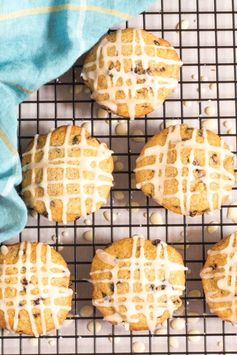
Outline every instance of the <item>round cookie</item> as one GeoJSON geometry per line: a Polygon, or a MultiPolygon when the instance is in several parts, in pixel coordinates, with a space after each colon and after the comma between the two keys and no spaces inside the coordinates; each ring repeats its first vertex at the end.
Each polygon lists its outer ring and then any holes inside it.
{"type": "Polygon", "coordinates": [[[227,144],[217,135],[209,130],[193,128],[183,125],[170,126],[154,136],[145,144],[136,162],[136,167],[135,171],[137,186],[140,189],[148,196],[153,198],[157,203],[174,212],[179,214],[192,216],[199,215],[204,213],[221,207],[221,204],[227,199],[235,180],[233,166],[234,156],[230,151],[227,144]]]}
{"type": "Polygon", "coordinates": [[[206,300],[209,306],[211,313],[213,313],[222,319],[237,325],[237,250],[237,233],[233,233],[216,244],[208,251],[207,259],[201,273],[202,282],[206,300]]]}
{"type": "Polygon", "coordinates": [[[107,320],[114,324],[124,323],[131,330],[147,330],[154,331],[156,327],[173,314],[174,310],[178,309],[182,303],[180,298],[185,288],[185,277],[182,257],[174,248],[159,240],[145,240],[143,236],[135,236],[132,238],[126,238],[115,242],[103,250],[97,250],[92,262],[90,276],[93,287],[92,299],[94,304],[107,320]]]}
{"type": "Polygon", "coordinates": [[[112,151],[110,151],[104,143],[100,143],[96,138],[91,137],[85,129],[77,126],[62,126],[46,135],[36,135],[28,146],[26,151],[23,155],[22,164],[23,175],[22,190],[22,195],[28,207],[49,218],[49,220],[66,223],[96,211],[105,203],[108,195],[113,184],[113,179],[112,175],[113,167],[112,151]]]}
{"type": "Polygon", "coordinates": [[[158,38],[152,34],[141,29],[136,29],[130,28],[112,32],[102,39],[96,46],[92,48],[85,60],[82,72],[82,77],[92,93],[92,97],[101,105],[118,115],[132,119],[142,116],[151,112],[159,107],[170,93],[174,90],[178,83],[180,67],[182,64],[176,51],[166,40],[158,38]]]}
{"type": "Polygon", "coordinates": [[[37,337],[51,330],[58,329],[65,319],[68,313],[71,309],[72,295],[72,291],[69,287],[70,275],[67,265],[62,256],[56,251],[48,245],[41,243],[23,242],[7,246],[4,250],[0,252],[0,327],[6,329],[25,334],[32,335],[37,337]]]}

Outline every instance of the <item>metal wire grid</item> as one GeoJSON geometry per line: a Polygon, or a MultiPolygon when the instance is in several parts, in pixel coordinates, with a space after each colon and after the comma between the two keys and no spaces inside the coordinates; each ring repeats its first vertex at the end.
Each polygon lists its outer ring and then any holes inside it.
{"type": "MultiPolygon", "coordinates": [[[[132,345],[134,341],[144,341],[146,354],[237,354],[236,328],[220,320],[208,312],[201,288],[199,273],[206,256],[206,250],[217,241],[235,229],[233,224],[226,217],[227,204],[220,210],[211,215],[193,218],[177,216],[157,205],[134,187],[133,176],[134,162],[144,143],[133,143],[133,129],[138,128],[143,129],[146,140],[158,131],[161,123],[165,125],[166,119],[179,119],[193,126],[200,126],[203,118],[203,109],[211,99],[216,108],[216,115],[208,118],[217,121],[217,131],[229,143],[236,154],[236,133],[227,134],[222,124],[225,119],[230,119],[236,128],[236,37],[235,26],[237,7],[235,0],[172,0],[168,1],[160,0],[155,3],[152,9],[142,14],[123,26],[130,27],[141,27],[169,40],[177,48],[184,63],[181,73],[179,89],[168,99],[160,109],[142,119],[127,123],[127,135],[118,137],[114,131],[118,118],[110,113],[107,123],[97,117],[98,106],[89,98],[89,94],[78,89],[83,84],[79,76],[83,60],[79,60],[70,71],[58,79],[44,86],[19,107],[19,150],[23,149],[35,133],[47,133],[50,128],[66,124],[80,124],[86,120],[91,122],[91,132],[102,141],[107,143],[124,166],[123,170],[114,172],[115,184],[107,204],[101,210],[89,217],[87,222],[80,220],[66,226],[49,222],[43,217],[34,218],[29,215],[29,223],[21,235],[11,241],[28,239],[50,243],[63,254],[72,272],[72,286],[75,291],[73,302],[72,315],[61,330],[33,341],[27,336],[1,333],[1,354],[27,354],[31,353],[44,354],[95,354],[99,353],[114,354],[132,354],[132,345]],[[186,319],[186,328],[182,331],[174,331],[167,321],[167,334],[153,335],[148,332],[129,332],[121,327],[114,327],[102,321],[102,330],[96,334],[87,332],[87,324],[91,319],[94,323],[102,317],[94,310],[93,317],[83,318],[78,316],[81,305],[90,304],[90,285],[84,280],[88,275],[90,264],[95,250],[115,240],[136,233],[143,233],[147,238],[154,239],[158,237],[181,249],[186,265],[192,270],[187,276],[187,289],[183,299],[184,309],[182,314],[176,316],[186,319]],[[163,224],[158,226],[149,224],[149,214],[154,211],[159,211],[163,217],[163,224]],[[187,334],[193,327],[201,332],[199,342],[189,342],[187,334]],[[206,231],[207,225],[213,220],[217,222],[219,229],[215,234],[209,235],[206,231]],[[189,19],[189,29],[176,31],[175,25],[183,19],[189,19]],[[93,230],[93,243],[88,243],[81,237],[85,230],[93,230]],[[176,336],[180,344],[178,349],[171,348],[170,337],[176,336]],[[114,197],[115,191],[122,191],[125,195],[124,201],[117,201],[114,197]],[[193,326],[189,320],[196,318],[189,311],[199,312],[199,322],[193,326]],[[105,210],[110,210],[111,222],[106,221],[102,215],[105,210]],[[200,296],[190,296],[188,291],[198,288],[201,292],[200,296]],[[217,88],[214,94],[207,88],[210,83],[217,83],[217,88]],[[188,108],[183,106],[185,100],[192,102],[192,106],[188,108]],[[67,237],[61,237],[62,230],[69,232],[67,237]],[[57,237],[54,244],[50,238],[53,234],[57,237]],[[183,241],[176,238],[183,231],[183,241]],[[202,75],[207,75],[207,81],[202,81],[202,75]],[[139,207],[131,205],[135,201],[139,203],[139,207]],[[119,335],[121,342],[115,342],[119,335]],[[108,341],[109,334],[113,341],[108,341]],[[222,342],[221,347],[216,344],[222,342]]],[[[233,196],[237,193],[234,187],[233,196]]]]}

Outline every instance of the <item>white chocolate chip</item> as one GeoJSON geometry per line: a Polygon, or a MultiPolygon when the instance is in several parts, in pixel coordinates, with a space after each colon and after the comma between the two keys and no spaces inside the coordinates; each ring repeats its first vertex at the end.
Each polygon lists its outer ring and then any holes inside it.
{"type": "Polygon", "coordinates": [[[211,106],[206,106],[204,109],[205,114],[209,116],[214,116],[216,112],[215,107],[211,106]]]}
{"type": "Polygon", "coordinates": [[[120,123],[116,125],[115,129],[115,133],[118,135],[127,135],[128,132],[127,123],[120,123]]]}
{"type": "Polygon", "coordinates": [[[209,85],[209,89],[212,91],[216,91],[217,87],[217,84],[215,83],[210,83],[209,85]]]}
{"type": "Polygon", "coordinates": [[[200,77],[200,81],[202,81],[203,82],[208,80],[208,77],[205,75],[201,75],[200,77]]]}
{"type": "Polygon", "coordinates": [[[217,123],[216,119],[204,119],[206,120],[202,120],[201,124],[202,128],[204,128],[208,130],[214,131],[217,130],[217,123]]]}
{"type": "Polygon", "coordinates": [[[96,320],[88,322],[87,327],[88,331],[92,333],[96,333],[96,334],[100,332],[102,327],[100,322],[96,320]]]}
{"type": "Polygon", "coordinates": [[[184,101],[183,104],[183,106],[187,108],[191,107],[192,103],[191,101],[184,101]]]}
{"type": "Polygon", "coordinates": [[[91,225],[91,220],[89,219],[85,219],[84,222],[85,225],[91,225]]]}
{"type": "Polygon", "coordinates": [[[163,223],[161,214],[158,212],[153,212],[150,216],[150,218],[149,219],[151,224],[159,224],[159,225],[163,223]]]}
{"type": "Polygon", "coordinates": [[[140,129],[134,129],[136,130],[132,131],[132,135],[135,136],[141,136],[139,137],[133,137],[132,139],[134,142],[141,143],[145,142],[144,132],[140,129]]]}
{"type": "Polygon", "coordinates": [[[182,318],[177,318],[171,321],[171,325],[172,329],[179,331],[179,330],[183,330],[185,327],[185,320],[182,318]]]}
{"type": "Polygon", "coordinates": [[[91,122],[85,121],[87,122],[83,122],[81,126],[82,127],[91,134],[92,129],[91,124],[91,122]]]}
{"type": "Polygon", "coordinates": [[[181,20],[176,26],[176,30],[183,29],[181,30],[185,30],[189,28],[189,21],[184,19],[185,20],[181,20]]]}
{"type": "Polygon", "coordinates": [[[64,246],[62,245],[58,247],[58,251],[62,251],[64,248],[64,246]]]}
{"type": "Polygon", "coordinates": [[[87,241],[90,241],[90,243],[93,239],[93,231],[91,230],[87,230],[89,231],[85,231],[83,234],[83,238],[87,241]]]}
{"type": "Polygon", "coordinates": [[[69,232],[65,230],[65,231],[62,232],[62,236],[66,238],[69,237],[69,232]]]}
{"type": "Polygon", "coordinates": [[[97,112],[97,114],[98,118],[103,119],[108,118],[109,114],[108,111],[104,110],[106,109],[100,108],[99,108],[97,112]]]}
{"type": "Polygon", "coordinates": [[[112,344],[114,341],[114,344],[118,344],[121,340],[122,339],[118,336],[109,336],[108,339],[112,344]]]}
{"type": "Polygon", "coordinates": [[[8,254],[9,250],[7,246],[6,245],[2,245],[0,249],[1,252],[4,256],[8,254]]]}
{"type": "Polygon", "coordinates": [[[198,75],[196,74],[192,74],[191,76],[192,80],[197,81],[198,79],[198,75]]]}
{"type": "Polygon", "coordinates": [[[188,296],[191,297],[200,297],[201,295],[201,291],[197,289],[196,289],[189,291],[188,296]]]}
{"type": "Polygon", "coordinates": [[[221,340],[217,342],[217,344],[218,348],[222,348],[223,346],[223,341],[221,340]]]}
{"type": "Polygon", "coordinates": [[[209,234],[210,233],[211,234],[216,232],[219,228],[219,227],[218,225],[214,225],[214,224],[218,224],[219,223],[215,221],[211,221],[209,226],[207,226],[207,230],[209,234]]]}
{"type": "Polygon", "coordinates": [[[188,340],[191,342],[195,342],[195,343],[199,342],[201,338],[200,335],[200,331],[196,329],[193,329],[189,331],[188,334],[188,340]]]}
{"type": "Polygon", "coordinates": [[[227,129],[231,129],[233,126],[233,124],[231,120],[226,120],[223,122],[223,126],[227,129]]]}
{"type": "Polygon", "coordinates": [[[145,346],[143,342],[137,341],[133,343],[132,346],[132,351],[135,353],[143,353],[145,350],[145,346]]]}
{"type": "Polygon", "coordinates": [[[122,171],[124,167],[124,166],[123,162],[119,161],[116,161],[115,164],[115,170],[120,171],[122,171]]]}
{"type": "Polygon", "coordinates": [[[124,200],[125,196],[124,192],[120,191],[115,191],[114,194],[114,198],[119,201],[124,200]]]}
{"type": "Polygon", "coordinates": [[[236,132],[234,128],[232,128],[228,130],[227,133],[230,134],[236,134],[236,132]]]}
{"type": "Polygon", "coordinates": [[[90,305],[85,305],[80,309],[79,313],[81,317],[91,317],[93,314],[93,307],[90,305]]]}
{"type": "Polygon", "coordinates": [[[49,339],[48,342],[49,345],[53,347],[54,345],[55,347],[56,343],[55,339],[49,339]]]}
{"type": "Polygon", "coordinates": [[[170,119],[166,120],[165,119],[165,124],[166,128],[172,126],[174,126],[181,123],[181,120],[177,119],[169,120],[170,119]]]}
{"type": "Polygon", "coordinates": [[[111,220],[111,216],[114,223],[115,222],[117,218],[117,213],[112,212],[112,214],[110,210],[106,210],[108,211],[104,211],[103,215],[106,221],[110,222],[111,220]]]}
{"type": "Polygon", "coordinates": [[[162,328],[156,329],[154,333],[154,334],[159,335],[163,335],[167,334],[167,328],[163,327],[162,328]]]}
{"type": "Polygon", "coordinates": [[[54,244],[56,242],[57,238],[55,234],[51,236],[51,240],[54,244]]]}
{"type": "Polygon", "coordinates": [[[195,312],[188,312],[188,316],[192,316],[191,318],[188,318],[188,324],[196,324],[199,320],[199,314],[195,312]],[[196,317],[192,317],[194,316],[198,316],[196,317]]]}
{"type": "Polygon", "coordinates": [[[172,336],[170,337],[169,338],[169,344],[171,348],[178,349],[179,347],[179,342],[177,338],[172,336]]]}
{"type": "Polygon", "coordinates": [[[31,346],[38,346],[38,340],[39,342],[38,338],[31,338],[28,340],[31,346]]]}
{"type": "MultiPolygon", "coordinates": [[[[237,207],[229,207],[227,211],[227,218],[231,219],[234,223],[237,223],[237,207]]],[[[231,205],[237,205],[237,200],[236,202],[232,202],[231,205]]]]}

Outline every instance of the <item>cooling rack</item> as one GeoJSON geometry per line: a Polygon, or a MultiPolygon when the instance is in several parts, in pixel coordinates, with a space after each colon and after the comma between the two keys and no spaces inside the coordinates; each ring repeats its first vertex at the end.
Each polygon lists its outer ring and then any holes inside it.
{"type": "Polygon", "coordinates": [[[66,226],[49,222],[43,217],[30,215],[27,226],[22,233],[10,241],[27,240],[47,242],[60,251],[67,261],[72,274],[72,286],[74,290],[73,309],[61,330],[36,339],[23,335],[19,336],[5,331],[1,333],[1,342],[0,351],[4,354],[133,354],[133,342],[142,342],[144,346],[143,354],[237,354],[237,345],[236,328],[228,323],[220,320],[210,313],[204,299],[199,274],[208,249],[221,238],[237,228],[226,216],[230,203],[236,203],[236,188],[233,189],[232,199],[224,205],[220,211],[200,217],[182,217],[169,212],[144,196],[134,185],[134,162],[145,141],[163,126],[180,120],[198,128],[206,118],[214,128],[230,145],[233,152],[236,153],[236,40],[237,2],[233,0],[160,0],[155,3],[152,8],[118,27],[136,27],[143,28],[170,41],[179,52],[184,63],[181,73],[179,87],[159,109],[145,117],[132,122],[122,121],[127,132],[124,136],[118,136],[115,131],[119,118],[110,114],[106,120],[98,117],[98,105],[90,99],[90,95],[84,88],[80,75],[83,59],[79,60],[66,74],[54,81],[49,83],[33,94],[19,108],[19,148],[21,152],[34,134],[47,132],[52,128],[65,124],[81,124],[86,122],[93,135],[106,142],[115,153],[116,167],[114,174],[115,184],[107,203],[101,210],[86,219],[81,219],[66,226]],[[92,316],[83,317],[79,314],[83,305],[91,304],[91,285],[84,280],[88,277],[91,260],[96,249],[104,246],[114,240],[140,233],[151,239],[159,238],[173,245],[180,250],[189,269],[187,276],[186,292],[183,298],[183,308],[173,316],[185,319],[185,328],[179,331],[172,328],[170,321],[163,325],[163,330],[160,334],[154,335],[147,332],[130,332],[121,326],[114,327],[103,321],[101,316],[94,308],[92,316]],[[152,212],[159,212],[163,221],[158,225],[150,224],[149,217],[152,212]],[[207,226],[214,221],[218,227],[214,233],[208,233],[207,226]],[[93,241],[85,241],[82,234],[87,231],[92,231],[93,241]],[[212,116],[206,117],[205,110],[207,106],[213,106],[212,116]],[[144,131],[144,141],[140,136],[136,136],[138,129],[144,131]],[[227,119],[231,126],[227,131],[223,124],[227,119]],[[88,321],[95,326],[91,333],[88,329],[88,321]],[[196,335],[189,336],[193,329],[196,335]],[[103,218],[106,211],[107,219],[103,218]],[[176,27],[179,22],[182,26],[176,27]]]}

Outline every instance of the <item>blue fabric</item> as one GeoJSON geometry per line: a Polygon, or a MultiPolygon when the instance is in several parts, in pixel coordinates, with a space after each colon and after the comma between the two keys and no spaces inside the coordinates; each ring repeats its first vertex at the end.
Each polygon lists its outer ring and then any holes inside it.
{"type": "Polygon", "coordinates": [[[32,91],[36,90],[45,83],[57,77],[69,69],[79,56],[88,49],[113,25],[127,19],[132,15],[140,13],[155,0],[67,0],[0,0],[0,142],[0,241],[3,241],[19,233],[24,227],[27,221],[27,211],[24,203],[17,193],[15,188],[21,181],[21,167],[19,157],[16,149],[17,145],[17,129],[16,106],[28,96],[32,91]]]}

